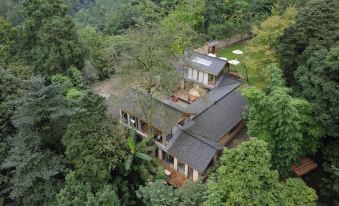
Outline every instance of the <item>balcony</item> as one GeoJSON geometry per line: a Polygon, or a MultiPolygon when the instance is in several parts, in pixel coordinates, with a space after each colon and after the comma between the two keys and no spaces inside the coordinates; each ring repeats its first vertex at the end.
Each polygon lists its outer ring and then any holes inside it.
{"type": "Polygon", "coordinates": [[[175,187],[179,188],[181,187],[186,183],[187,179],[186,177],[175,170],[174,169],[173,167],[164,161],[161,161],[161,164],[164,168],[166,172],[166,169],[169,173],[168,174],[167,182],[175,187]]]}

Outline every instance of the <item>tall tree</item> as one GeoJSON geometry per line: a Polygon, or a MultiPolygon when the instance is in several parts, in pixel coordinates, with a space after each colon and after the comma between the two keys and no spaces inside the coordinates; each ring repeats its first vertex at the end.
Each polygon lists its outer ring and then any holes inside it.
{"type": "Polygon", "coordinates": [[[89,184],[94,191],[103,188],[111,179],[111,173],[118,165],[122,164],[126,154],[126,140],[124,132],[116,125],[112,121],[106,117],[106,109],[102,98],[92,93],[88,93],[79,99],[78,111],[72,118],[66,133],[62,140],[63,143],[66,149],[65,154],[67,158],[74,166],[74,172],[77,178],[86,184],[89,184]]]}
{"type": "Polygon", "coordinates": [[[22,22],[23,18],[22,13],[22,4],[23,0],[14,0],[16,1],[10,0],[2,0],[0,3],[0,16],[4,17],[7,21],[11,22],[13,25],[17,25],[22,22]]]}
{"type": "Polygon", "coordinates": [[[277,171],[271,169],[270,159],[270,154],[267,149],[267,142],[253,138],[250,141],[243,143],[239,146],[230,150],[225,148],[219,168],[210,176],[208,183],[208,198],[204,205],[208,206],[231,205],[316,205],[317,197],[315,191],[307,186],[302,180],[294,179],[287,180],[286,182],[279,182],[279,176],[277,171]]]}
{"type": "Polygon", "coordinates": [[[155,25],[141,22],[136,30],[131,31],[128,35],[129,39],[128,46],[123,54],[123,58],[119,67],[118,72],[119,77],[124,80],[128,80],[129,85],[133,81],[133,86],[146,91],[147,94],[152,95],[157,91],[161,90],[164,91],[170,91],[174,88],[176,88],[178,77],[174,66],[173,65],[173,61],[175,57],[173,52],[170,50],[172,37],[166,32],[155,25]]]}
{"type": "MultiPolygon", "coordinates": [[[[7,140],[12,136],[16,134],[16,127],[12,124],[11,119],[14,114],[15,110],[15,106],[13,101],[21,95],[23,94],[24,89],[27,85],[23,81],[16,77],[12,74],[0,67],[0,165],[2,165],[8,154],[10,146],[7,140]]],[[[8,195],[6,189],[9,185],[9,180],[11,176],[9,169],[5,169],[0,167],[0,189],[1,193],[0,200],[2,196],[8,195]]]]}
{"type": "Polygon", "coordinates": [[[25,17],[25,21],[20,32],[21,51],[21,55],[26,61],[28,63],[34,67],[35,73],[46,75],[50,75],[58,73],[64,73],[72,65],[82,69],[83,63],[83,55],[82,46],[79,42],[75,27],[70,16],[68,14],[68,9],[62,0],[25,0],[23,6],[25,17]]]}
{"type": "Polygon", "coordinates": [[[15,55],[14,49],[15,47],[15,40],[16,32],[17,32],[15,28],[3,18],[0,15],[0,66],[5,67],[7,67],[13,58],[13,55],[15,55]]]}
{"type": "Polygon", "coordinates": [[[76,175],[72,172],[66,176],[66,180],[65,187],[58,193],[56,197],[58,206],[80,206],[84,205],[103,206],[119,206],[120,204],[119,199],[115,193],[115,191],[111,185],[107,185],[102,189],[95,193],[93,191],[91,187],[88,183],[83,183],[76,179],[76,175]]]}
{"type": "Polygon", "coordinates": [[[323,135],[323,131],[315,119],[312,106],[306,101],[301,99],[293,98],[288,94],[289,90],[284,86],[284,82],[282,78],[282,71],[275,65],[268,66],[269,76],[269,81],[265,93],[256,88],[252,87],[246,88],[243,92],[249,101],[249,110],[247,116],[247,124],[250,135],[258,138],[267,141],[269,145],[269,150],[272,155],[272,162],[275,169],[277,169],[282,176],[286,176],[291,169],[291,165],[299,160],[302,155],[314,153],[319,145],[319,140],[323,135]]]}
{"type": "Polygon", "coordinates": [[[112,46],[114,42],[114,37],[106,35],[102,32],[98,31],[93,27],[86,25],[88,26],[79,26],[78,31],[81,41],[85,48],[85,57],[88,61],[85,65],[84,71],[89,67],[88,63],[92,65],[97,76],[101,79],[109,78],[114,72],[114,65],[115,59],[111,59],[110,53],[115,52],[111,50],[115,47],[112,46]]]}
{"type": "Polygon", "coordinates": [[[62,90],[58,84],[53,84],[46,87],[42,79],[36,78],[31,80],[28,91],[16,100],[17,108],[12,119],[14,125],[18,131],[16,135],[9,138],[10,149],[7,157],[1,166],[3,168],[12,171],[12,176],[10,180],[10,193],[9,197],[19,205],[39,205],[50,202],[58,190],[60,185],[60,177],[65,172],[64,158],[61,153],[61,137],[65,131],[67,124],[67,120],[71,112],[69,103],[61,94],[62,90]]]}
{"type": "Polygon", "coordinates": [[[156,180],[158,181],[148,183],[146,186],[141,186],[137,192],[138,198],[142,199],[145,205],[154,206],[164,206],[168,205],[169,206],[173,205],[184,206],[198,206],[202,204],[206,200],[206,196],[205,192],[207,188],[206,184],[201,182],[189,182],[191,181],[186,182],[184,186],[178,189],[174,189],[173,186],[169,186],[165,181],[161,180],[156,180]]]}
{"type": "Polygon", "coordinates": [[[338,37],[339,23],[339,3],[335,0],[311,0],[304,7],[300,9],[296,18],[295,24],[286,30],[280,40],[279,45],[279,58],[288,86],[296,86],[297,84],[294,74],[298,67],[304,65],[312,54],[322,48],[328,49],[334,45],[338,37]]]}
{"type": "Polygon", "coordinates": [[[300,95],[313,103],[316,113],[316,117],[322,124],[325,128],[326,133],[328,136],[339,137],[339,63],[339,46],[335,46],[330,49],[321,48],[310,57],[305,64],[299,67],[295,72],[295,76],[299,85],[301,89],[300,95]]]}
{"type": "Polygon", "coordinates": [[[172,52],[177,53],[183,53],[187,49],[191,47],[195,41],[199,40],[199,35],[198,33],[204,30],[203,26],[204,26],[204,0],[181,0],[177,5],[167,16],[162,19],[160,23],[162,28],[165,32],[169,34],[168,38],[172,52]]]}
{"type": "Polygon", "coordinates": [[[338,150],[339,146],[339,140],[337,139],[333,141],[332,141],[322,149],[323,159],[324,157],[323,169],[326,173],[322,179],[322,181],[320,184],[321,196],[321,200],[329,205],[335,205],[339,204],[339,198],[337,194],[339,193],[339,154],[338,150]]]}
{"type": "Polygon", "coordinates": [[[225,22],[232,25],[234,30],[239,34],[244,34],[250,32],[250,28],[257,23],[262,20],[271,13],[271,8],[276,1],[270,0],[259,0],[255,1],[247,0],[229,0],[225,1],[219,0],[213,0],[211,1],[205,1],[206,10],[205,14],[206,22],[205,22],[207,27],[214,24],[225,24],[225,22]]]}
{"type": "Polygon", "coordinates": [[[272,63],[277,63],[278,61],[277,47],[279,38],[283,35],[284,30],[294,23],[294,21],[296,14],[296,9],[289,7],[282,15],[276,14],[269,17],[263,22],[258,26],[253,26],[252,31],[254,38],[250,40],[245,49],[247,55],[252,58],[245,58],[243,62],[248,70],[248,75],[247,79],[248,83],[257,87],[262,88],[266,86],[268,78],[268,72],[265,66],[272,63]]]}

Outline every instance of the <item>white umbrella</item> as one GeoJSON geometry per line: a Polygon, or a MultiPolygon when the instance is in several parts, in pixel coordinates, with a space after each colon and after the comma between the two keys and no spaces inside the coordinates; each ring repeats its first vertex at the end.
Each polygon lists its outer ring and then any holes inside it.
{"type": "Polygon", "coordinates": [[[227,61],[232,65],[236,65],[240,64],[240,61],[236,60],[229,60],[231,61],[227,61]]]}
{"type": "Polygon", "coordinates": [[[232,53],[237,54],[243,54],[243,51],[239,50],[235,50],[233,51],[232,52],[232,53]]]}

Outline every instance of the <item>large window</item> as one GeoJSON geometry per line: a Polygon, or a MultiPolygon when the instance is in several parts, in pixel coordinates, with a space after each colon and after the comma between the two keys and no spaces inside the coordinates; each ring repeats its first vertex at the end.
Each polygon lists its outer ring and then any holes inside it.
{"type": "Polygon", "coordinates": [[[198,71],[194,69],[193,70],[193,80],[198,81],[198,71]]]}
{"type": "Polygon", "coordinates": [[[188,79],[193,79],[193,69],[192,68],[188,68],[188,79]]]}
{"type": "Polygon", "coordinates": [[[208,76],[208,85],[214,86],[215,82],[215,76],[210,74],[208,76]]]}
{"type": "Polygon", "coordinates": [[[203,82],[205,85],[208,85],[208,78],[209,74],[208,73],[204,73],[203,82]]]}
{"type": "Polygon", "coordinates": [[[188,168],[188,178],[193,181],[193,168],[189,167],[188,168]]]}
{"type": "Polygon", "coordinates": [[[178,164],[177,171],[182,174],[185,175],[185,164],[181,162],[178,162],[178,164]]]}
{"type": "Polygon", "coordinates": [[[122,123],[123,123],[127,125],[128,125],[128,114],[126,112],[122,111],[121,110],[121,115],[122,123]]]}
{"type": "Polygon", "coordinates": [[[129,119],[130,121],[130,126],[136,129],[138,129],[138,118],[132,115],[131,114],[129,119]]]}
{"type": "Polygon", "coordinates": [[[171,140],[173,138],[172,134],[168,134],[166,137],[166,144],[168,144],[171,140]]]}
{"type": "Polygon", "coordinates": [[[149,131],[148,133],[148,124],[145,122],[141,120],[140,119],[141,125],[141,132],[146,135],[148,135],[149,131]]]}
{"type": "Polygon", "coordinates": [[[168,164],[169,164],[173,166],[174,164],[174,157],[170,155],[167,153],[166,152],[165,159],[168,164]]]}
{"type": "Polygon", "coordinates": [[[203,83],[204,73],[205,72],[199,71],[199,77],[198,81],[201,83],[203,83]]]}
{"type": "Polygon", "coordinates": [[[201,71],[199,71],[198,83],[199,82],[203,84],[208,85],[208,78],[209,74],[201,71]]]}

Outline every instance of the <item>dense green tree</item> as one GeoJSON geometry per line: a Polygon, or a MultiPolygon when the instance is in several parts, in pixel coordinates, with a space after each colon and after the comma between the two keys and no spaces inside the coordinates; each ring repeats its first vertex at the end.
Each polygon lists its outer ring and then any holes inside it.
{"type": "Polygon", "coordinates": [[[1,1],[0,2],[0,16],[4,17],[7,21],[11,22],[13,25],[17,25],[22,22],[23,18],[21,8],[22,10],[22,0],[3,0],[1,1]]]}
{"type": "Polygon", "coordinates": [[[232,37],[237,34],[236,28],[235,28],[233,23],[229,22],[227,22],[225,23],[213,24],[209,25],[209,38],[212,39],[226,39],[227,43],[229,43],[231,37],[232,37]]]}
{"type": "Polygon", "coordinates": [[[166,206],[179,205],[179,192],[172,187],[174,186],[169,186],[162,180],[157,180],[159,181],[148,183],[145,187],[141,186],[137,192],[137,194],[138,198],[142,199],[144,204],[148,206],[166,206]]]}
{"type": "Polygon", "coordinates": [[[68,9],[62,0],[25,0],[23,4],[25,17],[25,21],[20,32],[20,36],[21,50],[20,54],[26,62],[34,67],[34,70],[36,74],[50,75],[58,73],[64,73],[71,65],[82,69],[83,63],[83,55],[82,46],[79,42],[74,23],[68,13],[68,9]]]}
{"type": "Polygon", "coordinates": [[[122,167],[117,168],[115,177],[112,183],[117,186],[118,190],[118,194],[122,196],[121,201],[123,205],[136,205],[140,204],[140,201],[136,199],[136,191],[140,186],[145,184],[150,181],[152,181],[157,178],[158,171],[159,165],[152,159],[150,155],[154,151],[155,147],[150,144],[151,138],[144,137],[141,141],[137,142],[136,138],[133,131],[132,132],[127,141],[128,149],[124,150],[127,151],[126,158],[124,162],[122,167]]]}
{"type": "Polygon", "coordinates": [[[339,145],[339,141],[338,139],[330,141],[322,150],[324,161],[324,162],[322,166],[324,171],[326,172],[326,174],[322,179],[320,186],[322,198],[322,201],[327,203],[329,205],[335,205],[339,204],[339,200],[338,196],[339,190],[339,150],[338,152],[339,145]]]}
{"type": "Polygon", "coordinates": [[[148,183],[146,186],[141,186],[137,192],[138,198],[142,199],[144,204],[152,206],[155,205],[164,205],[172,206],[170,205],[187,206],[198,206],[202,204],[206,199],[205,190],[206,192],[206,184],[200,182],[193,182],[189,181],[185,183],[183,187],[179,189],[174,189],[173,186],[169,186],[165,181],[161,180],[156,180],[158,181],[148,183]]]}
{"type": "Polygon", "coordinates": [[[91,186],[87,183],[83,183],[76,179],[75,173],[71,172],[66,177],[65,187],[58,193],[56,197],[57,201],[57,205],[64,206],[80,206],[84,205],[93,206],[119,206],[120,204],[119,199],[115,193],[115,191],[111,185],[107,185],[101,190],[95,193],[93,193],[91,186]]]}
{"type": "Polygon", "coordinates": [[[12,27],[10,23],[8,23],[5,19],[0,16],[0,66],[5,67],[9,66],[8,65],[11,61],[15,53],[14,51],[15,43],[16,29],[12,27]]]}
{"type": "Polygon", "coordinates": [[[87,71],[86,75],[90,74],[88,72],[90,65],[94,68],[90,69],[96,73],[90,76],[94,77],[94,79],[98,79],[99,76],[101,80],[102,79],[109,78],[114,72],[114,65],[115,59],[111,59],[111,53],[115,51],[110,51],[113,49],[114,37],[106,35],[99,31],[99,32],[93,27],[89,26],[85,26],[78,29],[79,36],[81,41],[85,48],[85,57],[87,60],[85,64],[84,71],[87,71]]]}
{"type": "Polygon", "coordinates": [[[319,144],[319,140],[323,135],[323,131],[315,119],[312,106],[306,101],[301,99],[293,98],[288,94],[289,90],[284,86],[284,82],[282,78],[282,71],[275,65],[268,66],[269,76],[269,81],[265,93],[254,87],[245,88],[243,92],[249,101],[249,110],[247,116],[247,125],[249,134],[263,140],[268,141],[269,149],[272,155],[272,162],[275,169],[277,169],[282,176],[286,176],[290,170],[292,163],[296,163],[302,155],[311,154],[315,152],[319,144]]]}
{"type": "Polygon", "coordinates": [[[84,183],[89,184],[93,189],[97,189],[101,188],[111,180],[111,172],[124,160],[126,153],[125,142],[127,141],[122,130],[109,119],[105,116],[106,109],[102,98],[89,92],[88,94],[79,99],[78,112],[73,116],[67,131],[62,141],[66,148],[65,154],[67,158],[74,166],[75,175],[84,183]]]}
{"type": "Polygon", "coordinates": [[[330,136],[339,137],[339,63],[339,45],[328,50],[325,48],[321,48],[312,55],[303,66],[298,67],[298,68],[294,74],[301,89],[300,95],[313,103],[317,116],[316,117],[322,124],[325,128],[326,134],[330,136]]]}
{"type": "Polygon", "coordinates": [[[89,7],[95,4],[96,0],[65,0],[65,4],[66,2],[70,8],[70,11],[71,15],[76,14],[79,10],[88,8],[89,7]]]}
{"type": "MultiPolygon", "coordinates": [[[[24,89],[26,85],[25,83],[7,71],[0,67],[0,165],[2,165],[8,154],[9,146],[10,146],[7,140],[10,136],[15,135],[16,131],[15,126],[12,124],[11,119],[15,111],[15,106],[13,101],[19,96],[22,95],[24,89]]],[[[3,191],[1,196],[8,195],[5,189],[9,186],[8,184],[10,176],[10,170],[0,168],[0,191],[3,191]]]]}
{"type": "Polygon", "coordinates": [[[231,205],[312,205],[316,205],[317,196],[314,190],[307,187],[305,183],[301,180],[295,179],[288,180],[285,182],[279,182],[279,176],[277,170],[271,170],[270,158],[270,154],[267,149],[267,145],[264,141],[253,138],[249,141],[244,143],[233,149],[225,149],[221,161],[219,168],[211,176],[208,181],[208,198],[204,205],[208,206],[231,205]]]}
{"type": "Polygon", "coordinates": [[[131,81],[139,88],[144,90],[150,95],[159,90],[170,91],[177,86],[178,77],[175,69],[172,63],[175,57],[173,52],[170,49],[173,39],[170,34],[156,27],[156,25],[152,25],[142,22],[136,30],[129,32],[128,37],[129,41],[127,46],[124,51],[122,59],[118,69],[118,74],[121,79],[124,80],[130,84],[131,81]]]}
{"type": "Polygon", "coordinates": [[[12,74],[0,67],[0,135],[1,139],[7,136],[9,136],[15,133],[15,128],[11,121],[11,117],[13,116],[15,109],[14,102],[13,102],[18,96],[22,95],[22,91],[25,87],[26,84],[23,81],[16,77],[12,74]]]}
{"type": "Polygon", "coordinates": [[[33,78],[30,83],[25,94],[15,100],[17,106],[13,118],[13,123],[18,132],[15,136],[7,138],[10,145],[9,154],[1,166],[3,169],[12,170],[12,176],[10,180],[10,198],[19,205],[40,205],[43,203],[47,203],[52,200],[60,185],[60,177],[65,172],[64,157],[60,154],[61,148],[61,144],[60,139],[64,132],[67,125],[67,120],[71,112],[68,101],[61,95],[62,91],[58,84],[53,84],[45,87],[43,79],[33,78]]]}
{"type": "Polygon", "coordinates": [[[165,31],[161,33],[166,33],[169,35],[167,40],[170,44],[172,52],[177,53],[183,53],[186,49],[191,48],[195,41],[199,40],[198,32],[203,31],[204,15],[204,0],[181,0],[178,4],[168,15],[161,20],[160,25],[165,31]]]}
{"type": "MultiPolygon", "coordinates": [[[[275,1],[271,0],[258,0],[254,1],[248,0],[229,0],[225,1],[219,0],[214,0],[212,1],[205,1],[206,13],[205,11],[206,26],[217,24],[231,24],[236,32],[240,34],[249,33],[252,26],[262,20],[266,17],[271,14],[271,9],[275,1]]],[[[210,32],[209,28],[207,32],[210,32]]]]}
{"type": "Polygon", "coordinates": [[[335,0],[311,0],[304,7],[300,9],[296,18],[296,23],[286,30],[279,43],[279,58],[288,86],[295,86],[297,85],[294,73],[299,66],[305,65],[305,64],[315,51],[324,48],[329,49],[335,42],[338,37],[339,26],[339,3],[335,0]]]}
{"type": "Polygon", "coordinates": [[[249,41],[244,50],[246,51],[246,55],[252,58],[245,58],[243,62],[248,70],[247,82],[259,88],[263,88],[266,86],[268,78],[268,72],[265,66],[272,63],[277,63],[278,61],[276,48],[277,48],[279,39],[283,34],[284,30],[294,23],[294,20],[297,12],[295,8],[287,8],[285,12],[281,15],[275,14],[269,17],[258,26],[254,26],[252,29],[252,33],[255,37],[249,41]]]}
{"type": "Polygon", "coordinates": [[[124,34],[129,29],[133,29],[139,19],[149,22],[157,21],[160,16],[162,12],[160,7],[151,0],[117,0],[113,2],[110,0],[104,0],[100,1],[97,1],[95,5],[86,9],[82,10],[76,14],[75,18],[77,21],[86,25],[90,25],[107,34],[112,35],[117,35],[124,34]]]}
{"type": "Polygon", "coordinates": [[[207,188],[207,184],[201,181],[194,182],[190,181],[187,181],[184,186],[179,189],[180,197],[181,201],[181,205],[186,206],[197,206],[202,205],[202,203],[206,201],[207,197],[206,192],[207,188]]]}

